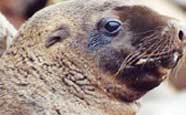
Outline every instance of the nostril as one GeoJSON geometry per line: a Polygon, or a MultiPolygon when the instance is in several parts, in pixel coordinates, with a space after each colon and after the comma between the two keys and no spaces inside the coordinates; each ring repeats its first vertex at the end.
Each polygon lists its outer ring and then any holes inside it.
{"type": "Polygon", "coordinates": [[[184,40],[184,33],[181,29],[178,34],[179,39],[182,41],[184,40]]]}

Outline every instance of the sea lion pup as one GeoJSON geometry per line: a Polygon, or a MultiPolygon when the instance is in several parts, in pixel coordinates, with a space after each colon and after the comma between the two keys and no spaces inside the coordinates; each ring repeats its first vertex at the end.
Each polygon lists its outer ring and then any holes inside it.
{"type": "Polygon", "coordinates": [[[0,86],[0,100],[1,104],[0,109],[0,114],[5,115],[96,115],[134,115],[137,109],[137,106],[134,100],[138,99],[148,91],[157,86],[166,78],[167,71],[175,66],[182,54],[182,40],[184,40],[183,33],[173,19],[161,15],[144,6],[136,5],[128,5],[129,0],[102,0],[98,2],[97,0],[71,0],[52,6],[37,13],[27,22],[22,26],[16,39],[11,48],[7,50],[0,60],[0,86]]]}
{"type": "Polygon", "coordinates": [[[9,23],[9,21],[3,16],[4,15],[0,13],[0,56],[2,55],[5,50],[9,47],[10,47],[10,46],[13,41],[13,37],[14,39],[15,35],[17,32],[13,25],[9,23]]]}

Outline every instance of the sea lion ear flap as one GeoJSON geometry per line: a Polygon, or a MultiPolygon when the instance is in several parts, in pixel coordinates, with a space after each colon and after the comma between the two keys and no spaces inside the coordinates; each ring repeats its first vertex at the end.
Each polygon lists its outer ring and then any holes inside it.
{"type": "Polygon", "coordinates": [[[57,29],[50,34],[47,38],[45,43],[45,47],[48,48],[58,42],[61,42],[65,39],[70,35],[68,28],[59,28],[57,29]]]}

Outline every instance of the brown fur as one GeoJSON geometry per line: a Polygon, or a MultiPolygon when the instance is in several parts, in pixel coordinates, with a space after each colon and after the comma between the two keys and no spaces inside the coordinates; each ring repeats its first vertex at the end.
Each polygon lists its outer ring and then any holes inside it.
{"type": "MultiPolygon", "coordinates": [[[[100,19],[104,17],[112,17],[119,18],[119,14],[114,14],[116,13],[113,9],[120,6],[133,7],[126,5],[130,3],[128,0],[103,0],[98,2],[97,0],[72,0],[52,6],[41,11],[36,14],[23,25],[12,47],[4,54],[0,60],[1,65],[0,66],[0,104],[1,102],[0,110],[0,114],[5,115],[17,114],[32,115],[122,115],[134,115],[137,110],[137,105],[134,101],[143,95],[154,86],[144,91],[133,89],[129,86],[133,83],[132,81],[124,82],[120,79],[113,80],[114,75],[107,69],[105,71],[97,65],[104,63],[105,60],[96,63],[97,56],[107,56],[111,53],[101,52],[105,50],[98,51],[98,54],[91,52],[87,49],[89,34],[92,30],[95,30],[95,26],[100,19]],[[58,32],[56,32],[60,30],[69,34],[65,34],[58,32]]],[[[122,41],[123,45],[119,46],[117,40],[123,40],[123,33],[121,38],[117,38],[115,44],[109,47],[112,51],[120,50],[126,43],[122,41]]],[[[147,14],[151,13],[152,11],[141,6],[135,6],[133,11],[135,13],[139,10],[135,8],[143,8],[138,11],[147,10],[147,14]]],[[[131,27],[136,26],[136,31],[140,30],[140,23],[137,23],[131,27]]],[[[148,84],[149,79],[148,76],[142,76],[142,81],[146,80],[148,84]]],[[[151,20],[143,31],[149,30],[151,20]]],[[[156,19],[151,21],[154,25],[156,19]]],[[[157,18],[162,16],[155,14],[157,18]]],[[[139,83],[135,79],[134,84],[139,83]]],[[[131,43],[131,48],[135,48],[131,43]]],[[[164,25],[167,21],[163,21],[164,25]]],[[[159,21],[156,25],[160,25],[159,21]]],[[[126,78],[131,76],[123,76],[126,78]]],[[[159,80],[158,84],[163,80],[159,80]]],[[[156,77],[154,82],[157,82],[156,77]]],[[[99,58],[101,59],[107,59],[106,58],[99,58]]],[[[127,18],[128,19],[132,21],[132,19],[127,18]]],[[[134,50],[130,49],[128,50],[132,51],[134,50]]],[[[115,56],[122,54],[122,53],[118,54],[115,56]]]]}

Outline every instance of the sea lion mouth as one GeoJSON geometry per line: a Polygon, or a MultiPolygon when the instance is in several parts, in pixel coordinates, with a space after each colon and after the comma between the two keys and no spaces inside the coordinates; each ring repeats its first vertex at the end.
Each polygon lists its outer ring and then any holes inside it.
{"type": "Polygon", "coordinates": [[[111,48],[110,49],[107,47],[100,51],[98,59],[99,65],[104,72],[104,74],[109,76],[107,76],[102,78],[103,82],[103,87],[108,93],[109,94],[115,98],[124,101],[128,101],[130,102],[138,99],[145,94],[150,90],[158,86],[163,81],[167,78],[168,73],[177,65],[179,61],[182,56],[182,51],[181,49],[169,51],[162,53],[151,55],[153,53],[149,53],[149,55],[143,55],[142,57],[142,52],[135,52],[135,50],[133,50],[135,53],[129,51],[128,53],[125,49],[125,52],[116,50],[111,48]]]}
{"type": "MultiPolygon", "coordinates": [[[[121,83],[126,84],[128,87],[138,91],[147,91],[152,89],[158,85],[165,79],[166,79],[166,75],[175,67],[182,56],[183,55],[179,52],[181,51],[171,51],[173,52],[169,52],[169,54],[162,56],[157,57],[153,57],[141,58],[129,65],[124,65],[122,64],[116,75],[118,79],[121,83]],[[124,66],[126,67],[123,67],[124,66]],[[125,77],[126,76],[128,77],[125,77]]],[[[126,63],[125,61],[124,63],[126,63]]]]}

